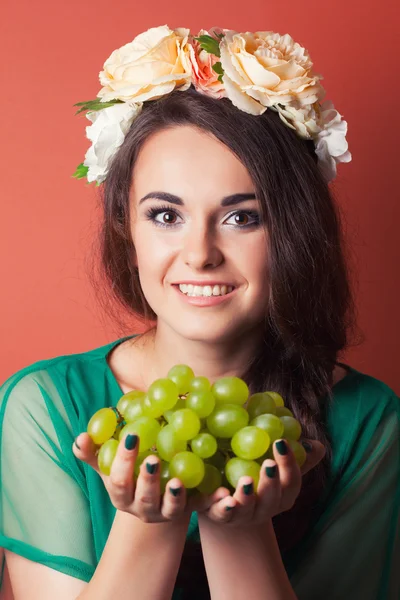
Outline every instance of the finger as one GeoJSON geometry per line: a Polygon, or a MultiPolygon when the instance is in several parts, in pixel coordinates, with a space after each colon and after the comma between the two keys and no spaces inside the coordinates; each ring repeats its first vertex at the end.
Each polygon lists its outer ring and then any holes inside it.
{"type": "Polygon", "coordinates": [[[302,478],[300,469],[296,461],[292,450],[286,440],[282,439],[274,442],[273,447],[274,457],[277,464],[279,472],[281,489],[280,505],[281,513],[292,508],[299,494],[301,488],[302,478]]]}
{"type": "Polygon", "coordinates": [[[218,487],[211,495],[201,494],[197,494],[192,498],[189,499],[189,506],[191,511],[204,512],[208,510],[211,506],[213,504],[217,502],[230,495],[230,493],[228,489],[224,487],[218,487]]]}
{"type": "Polygon", "coordinates": [[[135,497],[133,504],[134,513],[144,522],[156,522],[162,520],[161,510],[160,459],[155,455],[149,455],[141,464],[139,476],[136,483],[135,497]]]}
{"type": "Polygon", "coordinates": [[[90,465],[97,472],[102,475],[100,471],[99,472],[97,457],[96,453],[98,449],[98,445],[97,447],[87,432],[83,432],[76,437],[72,447],[74,455],[80,460],[90,465]]]}
{"type": "MultiPolygon", "coordinates": [[[[256,497],[253,478],[249,476],[244,476],[239,478],[237,486],[235,491],[233,497],[237,502],[240,507],[240,512],[241,516],[246,516],[254,511],[255,506],[256,502],[256,497]]],[[[238,509],[235,513],[238,514],[238,509]]]]}
{"type": "Polygon", "coordinates": [[[271,459],[267,459],[263,461],[260,471],[260,477],[257,492],[258,500],[256,509],[257,517],[264,519],[270,518],[280,512],[281,498],[281,493],[282,493],[280,481],[279,470],[277,463],[271,459]]]}
{"type": "Polygon", "coordinates": [[[230,495],[224,495],[221,499],[211,504],[211,506],[204,513],[209,519],[217,523],[227,523],[231,521],[234,517],[237,505],[237,501],[230,495]]]}
{"type": "Polygon", "coordinates": [[[316,466],[324,457],[326,453],[326,447],[320,442],[315,440],[303,439],[304,440],[299,440],[305,449],[307,454],[306,462],[302,465],[301,470],[302,476],[316,466]]]}
{"type": "Polygon", "coordinates": [[[113,461],[108,479],[106,483],[108,492],[112,502],[117,509],[124,510],[133,503],[134,485],[134,468],[139,446],[139,439],[137,435],[128,434],[123,437],[118,446],[117,452],[113,461]]]}
{"type": "Polygon", "coordinates": [[[172,520],[181,516],[185,511],[187,496],[186,490],[181,481],[177,478],[173,478],[167,483],[161,504],[161,515],[167,520],[172,520]]]}

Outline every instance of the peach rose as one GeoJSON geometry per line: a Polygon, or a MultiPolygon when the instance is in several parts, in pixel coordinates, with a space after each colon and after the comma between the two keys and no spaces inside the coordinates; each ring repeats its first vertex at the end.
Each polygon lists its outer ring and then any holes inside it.
{"type": "MultiPolygon", "coordinates": [[[[224,84],[218,80],[219,75],[211,67],[221,60],[218,56],[209,53],[205,50],[201,48],[200,44],[196,39],[191,39],[189,50],[189,55],[192,66],[192,82],[196,90],[217,99],[226,97],[224,84]]],[[[202,28],[196,37],[204,35],[215,36],[202,28]]],[[[219,34],[227,30],[213,27],[212,30],[219,34]]]]}
{"type": "Polygon", "coordinates": [[[103,69],[99,74],[100,83],[104,86],[97,95],[104,102],[114,99],[139,103],[147,100],[156,99],[178,88],[183,91],[190,87],[192,70],[189,54],[189,48],[188,39],[190,30],[185,28],[179,28],[172,30],[166,25],[152,28],[140,34],[131,42],[113,51],[104,64],[103,69]]]}
{"type": "Polygon", "coordinates": [[[223,81],[226,89],[227,95],[236,107],[248,113],[258,115],[263,113],[267,107],[273,106],[279,103],[285,105],[293,103],[297,109],[314,104],[322,98],[324,91],[318,81],[323,77],[312,72],[312,63],[306,50],[297,43],[287,34],[283,36],[277,33],[269,31],[238,33],[234,31],[228,31],[220,44],[222,67],[224,71],[223,81]]]}

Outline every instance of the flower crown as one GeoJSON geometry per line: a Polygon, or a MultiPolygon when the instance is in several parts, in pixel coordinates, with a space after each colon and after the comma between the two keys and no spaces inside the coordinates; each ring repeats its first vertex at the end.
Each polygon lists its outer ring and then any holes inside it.
{"type": "Polygon", "coordinates": [[[140,114],[144,102],[154,100],[175,90],[185,91],[192,85],[199,92],[217,99],[227,97],[239,110],[258,116],[268,109],[278,112],[282,121],[302,138],[313,139],[320,169],[327,183],[336,177],[336,163],[352,161],[346,140],[347,124],[329,101],[320,104],[326,92],[319,82],[324,77],[314,73],[308,52],[287,34],[283,36],[271,31],[238,33],[232,30],[215,27],[209,31],[201,30],[196,38],[185,28],[170,29],[166,24],[140,34],[131,42],[112,52],[99,75],[102,87],[95,99],[73,105],[80,107],[76,114],[85,111],[92,125],[86,127],[86,135],[92,144],[73,176],[77,178],[87,177],[88,183],[95,182],[99,185],[105,180],[111,161],[135,118],[140,114]]]}

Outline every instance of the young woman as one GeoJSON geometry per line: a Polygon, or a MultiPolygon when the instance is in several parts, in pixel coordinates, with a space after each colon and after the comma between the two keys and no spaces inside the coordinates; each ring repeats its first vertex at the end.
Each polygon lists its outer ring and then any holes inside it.
{"type": "MultiPolygon", "coordinates": [[[[341,599],[385,600],[397,598],[399,579],[394,567],[399,554],[398,521],[399,497],[399,398],[386,384],[337,360],[338,354],[357,342],[355,313],[338,210],[327,184],[327,168],[333,165],[332,156],[322,169],[323,153],[312,138],[301,137],[276,110],[256,110],[257,93],[247,97],[253,112],[239,109],[247,88],[231,78],[229,52],[244,39],[256,57],[248,38],[219,29],[222,80],[206,59],[193,38],[188,48],[184,29],[172,31],[164,26],[138,36],[129,49],[135,67],[153,49],[159,49],[165,70],[166,52],[181,53],[181,71],[173,54],[168,90],[160,91],[168,78],[140,82],[141,86],[118,85],[116,72],[107,62],[108,82],[120,90],[120,101],[98,112],[108,116],[121,109],[137,111],[118,130],[124,134],[106,160],[101,150],[102,132],[109,150],[113,140],[109,123],[98,129],[86,162],[88,179],[102,184],[103,222],[99,238],[101,265],[118,320],[122,308],[151,323],[143,335],[130,334],[97,349],[36,362],[10,377],[0,389],[1,409],[1,515],[0,544],[5,550],[3,593],[16,600],[125,599],[155,600],[184,599],[243,600],[341,599]],[[180,479],[171,478],[161,499],[159,457],[154,453],[141,464],[139,477],[132,478],[139,444],[132,436],[122,440],[109,477],[100,473],[93,444],[85,429],[92,414],[102,407],[115,406],[124,392],[147,389],[155,379],[165,377],[172,365],[185,363],[212,381],[225,376],[240,376],[252,391],[278,391],[301,425],[308,459],[300,470],[285,439],[274,442],[272,458],[263,461],[257,490],[251,477],[241,477],[234,493],[222,487],[210,496],[189,497],[180,479]],[[128,89],[136,103],[128,105],[128,89]]],[[[267,73],[283,78],[283,54],[267,73]]],[[[113,57],[129,71],[122,50],[113,57]]],[[[271,32],[262,32],[264,45],[274,39],[271,32]]],[[[109,312],[114,309],[105,295],[103,305],[109,312]]],[[[300,76],[293,62],[284,67],[300,76]]],[[[298,53],[300,67],[306,58],[298,53]]]]}

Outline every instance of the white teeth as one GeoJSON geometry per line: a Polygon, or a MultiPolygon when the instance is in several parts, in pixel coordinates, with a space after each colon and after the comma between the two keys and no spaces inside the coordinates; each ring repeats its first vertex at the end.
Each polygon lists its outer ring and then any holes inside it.
{"type": "Polygon", "coordinates": [[[179,288],[181,292],[189,296],[204,296],[208,297],[212,296],[225,295],[229,293],[234,289],[233,286],[220,285],[209,286],[211,285],[201,286],[194,286],[191,284],[179,284],[179,288]]]}

